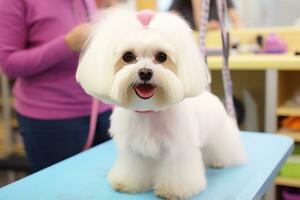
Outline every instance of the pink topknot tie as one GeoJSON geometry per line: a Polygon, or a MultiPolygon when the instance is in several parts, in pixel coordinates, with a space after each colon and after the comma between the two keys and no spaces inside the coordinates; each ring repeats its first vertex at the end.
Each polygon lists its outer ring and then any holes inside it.
{"type": "Polygon", "coordinates": [[[153,11],[149,10],[142,10],[137,13],[137,17],[140,22],[144,27],[148,27],[155,14],[153,11]]]}

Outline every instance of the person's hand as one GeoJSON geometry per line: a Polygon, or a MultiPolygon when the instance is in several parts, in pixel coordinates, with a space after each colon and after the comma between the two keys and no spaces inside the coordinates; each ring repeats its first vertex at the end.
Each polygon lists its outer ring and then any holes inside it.
{"type": "Polygon", "coordinates": [[[240,29],[245,27],[244,23],[241,21],[239,20],[233,23],[233,28],[236,29],[240,29]]]}
{"type": "Polygon", "coordinates": [[[104,8],[112,7],[118,5],[119,2],[120,4],[119,0],[96,0],[96,3],[97,7],[101,9],[104,8]]]}
{"type": "Polygon", "coordinates": [[[208,24],[208,28],[207,26],[208,30],[214,30],[219,29],[220,25],[218,21],[216,20],[210,20],[208,24]]]}
{"type": "Polygon", "coordinates": [[[65,37],[65,40],[67,44],[71,51],[78,52],[80,52],[82,49],[91,32],[91,25],[86,23],[84,23],[74,27],[70,32],[69,31],[65,37]]]}
{"type": "Polygon", "coordinates": [[[232,8],[228,10],[228,12],[231,19],[232,23],[234,29],[244,28],[244,24],[236,9],[232,8]]]}

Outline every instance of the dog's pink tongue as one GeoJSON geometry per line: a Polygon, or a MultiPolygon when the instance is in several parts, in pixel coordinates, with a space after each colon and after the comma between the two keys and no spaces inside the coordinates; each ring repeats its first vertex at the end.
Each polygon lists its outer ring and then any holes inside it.
{"type": "Polygon", "coordinates": [[[154,92],[155,88],[151,85],[149,84],[145,84],[147,85],[140,85],[135,87],[135,90],[138,95],[139,96],[145,99],[151,98],[154,94],[154,92]]]}
{"type": "Polygon", "coordinates": [[[137,13],[137,17],[140,22],[144,27],[148,27],[150,23],[154,16],[154,12],[150,10],[142,10],[137,13]]]}

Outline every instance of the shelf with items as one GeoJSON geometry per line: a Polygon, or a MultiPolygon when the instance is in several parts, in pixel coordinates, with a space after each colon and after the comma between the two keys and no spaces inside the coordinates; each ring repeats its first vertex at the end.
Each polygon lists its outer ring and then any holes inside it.
{"type": "Polygon", "coordinates": [[[295,116],[296,115],[300,116],[300,96],[299,98],[300,92],[300,71],[279,71],[278,78],[278,102],[277,115],[281,116],[285,115],[289,116],[291,115],[295,116]]]}
{"type": "MultiPolygon", "coordinates": [[[[290,54],[282,54],[278,55],[262,54],[255,55],[249,54],[245,54],[247,55],[231,55],[229,59],[229,66],[231,70],[265,70],[269,69],[286,70],[299,70],[300,68],[300,57],[297,57],[290,54]]],[[[209,66],[211,70],[220,70],[222,67],[222,57],[220,56],[209,56],[207,60],[209,66]]]]}
{"type": "Polygon", "coordinates": [[[278,176],[275,180],[276,185],[282,186],[293,187],[300,188],[300,179],[295,178],[285,177],[278,176]]]}
{"type": "MultiPolygon", "coordinates": [[[[278,76],[278,96],[277,100],[278,104],[276,111],[278,128],[278,132],[283,134],[288,135],[294,138],[296,142],[300,142],[299,140],[300,134],[300,129],[293,129],[293,126],[289,126],[289,123],[284,123],[284,121],[289,122],[285,119],[296,120],[300,115],[300,71],[279,71],[278,76]],[[299,131],[299,136],[298,134],[299,131]]],[[[300,124],[300,121],[295,123],[300,124]]]]}
{"type": "Polygon", "coordinates": [[[292,131],[285,128],[280,128],[278,131],[279,134],[286,135],[293,138],[295,141],[296,142],[300,142],[300,131],[292,131]]]}
{"type": "MultiPolygon", "coordinates": [[[[254,40],[255,36],[260,35],[264,36],[272,32],[277,34],[282,39],[287,42],[289,51],[287,54],[261,54],[249,55],[245,54],[241,55],[231,55],[229,59],[229,64],[233,81],[234,85],[233,89],[235,94],[242,88],[241,84],[244,80],[250,86],[249,89],[253,94],[258,96],[259,92],[257,89],[258,88],[262,91],[263,101],[257,105],[264,105],[264,107],[258,108],[259,112],[264,111],[257,116],[265,116],[263,124],[266,132],[279,132],[279,134],[289,135],[298,143],[299,139],[295,132],[287,131],[281,128],[281,120],[285,117],[300,116],[300,111],[297,107],[289,106],[286,103],[293,98],[293,96],[300,86],[300,57],[293,55],[295,50],[299,50],[299,46],[300,42],[299,37],[300,28],[282,27],[278,28],[254,29],[245,29],[233,30],[229,33],[231,38],[237,38],[242,43],[248,43],[254,40]],[[262,72],[264,79],[258,79],[255,73],[262,72]],[[234,75],[234,73],[239,73],[236,80],[234,75]],[[241,77],[240,74],[246,74],[246,77],[241,77]],[[262,83],[265,83],[265,88],[261,87],[262,83]],[[260,84],[259,88],[256,84],[260,84]]],[[[218,95],[223,93],[221,74],[219,71],[222,67],[222,56],[211,56],[207,58],[208,65],[212,71],[212,75],[213,79],[212,84],[212,92],[218,91],[218,95]],[[217,81],[220,81],[216,84],[216,77],[218,77],[217,81]]],[[[209,31],[206,38],[207,47],[214,49],[220,49],[221,45],[221,39],[219,31],[209,31]]],[[[280,187],[285,181],[290,186],[295,186],[300,185],[300,180],[282,178],[278,178],[275,184],[280,187]]],[[[261,124],[261,119],[258,120],[261,124]]]]}
{"type": "MultiPolygon", "coordinates": [[[[12,137],[14,142],[13,145],[12,149],[12,153],[18,155],[25,155],[25,153],[23,145],[21,139],[21,137],[16,131],[18,127],[18,123],[16,118],[14,115],[12,118],[11,124],[13,132],[13,136],[12,137]]],[[[4,126],[4,122],[2,118],[0,118],[0,157],[1,157],[5,156],[6,152],[5,144],[6,142],[6,136],[4,126]]]]}
{"type": "MultiPolygon", "coordinates": [[[[12,106],[14,99],[12,98],[11,97],[9,101],[12,106]]],[[[0,105],[1,107],[3,103],[3,99],[1,98],[0,98],[0,105]]]]}
{"type": "Polygon", "coordinates": [[[18,122],[16,117],[14,115],[12,118],[12,128],[14,129],[18,128],[18,122]]]}
{"type": "Polygon", "coordinates": [[[276,112],[277,116],[296,116],[300,117],[300,106],[296,105],[282,105],[278,107],[277,106],[276,112]]]}
{"type": "MultiPolygon", "coordinates": [[[[11,121],[11,125],[13,129],[19,128],[18,127],[18,122],[16,116],[12,116],[11,121]]],[[[4,124],[4,122],[3,118],[0,117],[0,124],[4,124]]]]}
{"type": "Polygon", "coordinates": [[[13,154],[21,156],[25,156],[25,150],[23,144],[21,140],[21,138],[19,135],[17,139],[16,138],[17,142],[14,144],[13,149],[13,154]]]}
{"type": "MultiPolygon", "coordinates": [[[[300,145],[300,80],[300,71],[291,71],[287,70],[285,71],[278,71],[278,80],[277,85],[278,90],[276,114],[277,124],[277,133],[288,136],[294,139],[296,145],[300,145]]],[[[277,187],[277,193],[282,194],[283,189],[287,187],[294,188],[300,188],[300,182],[299,173],[294,173],[300,171],[299,162],[299,147],[295,146],[295,150],[293,154],[289,158],[281,170],[279,176],[275,179],[275,183],[277,187]],[[296,157],[298,156],[297,161],[294,163],[290,161],[294,159],[295,154],[297,154],[296,157]]],[[[278,198],[276,199],[281,199],[277,194],[278,198]]]]}
{"type": "Polygon", "coordinates": [[[288,188],[294,188],[291,190],[294,190],[300,188],[300,146],[295,146],[295,148],[293,154],[289,157],[284,165],[280,171],[279,176],[275,179],[275,183],[277,187],[277,199],[281,199],[280,197],[282,194],[282,189],[286,190],[288,188]]]}

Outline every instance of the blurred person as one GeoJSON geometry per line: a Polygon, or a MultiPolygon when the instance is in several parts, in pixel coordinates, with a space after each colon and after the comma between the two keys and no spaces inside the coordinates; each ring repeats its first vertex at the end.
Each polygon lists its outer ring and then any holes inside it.
{"type": "MultiPolygon", "coordinates": [[[[82,151],[87,138],[91,108],[92,98],[86,94],[76,81],[75,76],[78,63],[79,54],[90,32],[91,27],[88,22],[91,11],[97,9],[94,0],[12,0],[0,0],[0,64],[2,72],[12,79],[16,80],[13,88],[14,100],[14,107],[17,113],[17,117],[27,156],[32,166],[33,171],[37,171],[78,153],[82,151]]],[[[97,124],[94,145],[104,142],[110,138],[107,133],[111,108],[107,105],[101,103],[99,111],[99,118],[97,124]]]]}
{"type": "MultiPolygon", "coordinates": [[[[199,29],[201,14],[202,0],[174,0],[171,6],[170,10],[181,15],[189,22],[193,29],[199,29]]],[[[244,24],[239,15],[232,1],[233,0],[226,0],[228,10],[228,14],[231,20],[233,28],[240,28],[244,27],[244,24]]],[[[219,27],[219,23],[217,11],[217,0],[211,0],[210,3],[208,29],[218,29],[219,27]]]]}

